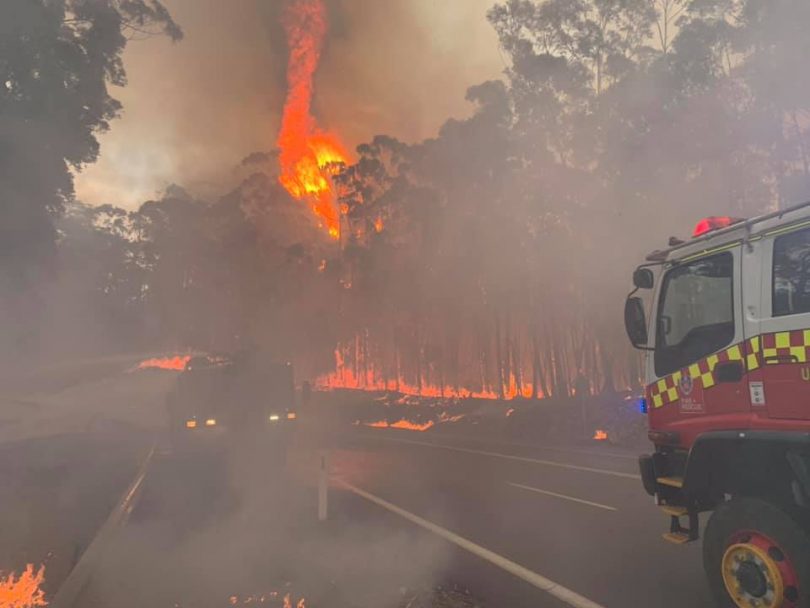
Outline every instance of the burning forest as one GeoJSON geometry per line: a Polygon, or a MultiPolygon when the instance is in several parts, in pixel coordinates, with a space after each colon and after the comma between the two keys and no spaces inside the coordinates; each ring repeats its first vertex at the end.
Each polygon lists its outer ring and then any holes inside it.
{"type": "Polygon", "coordinates": [[[283,17],[283,23],[288,45],[289,57],[287,69],[287,92],[277,144],[279,150],[280,182],[290,195],[308,205],[317,219],[320,227],[327,232],[330,238],[338,239],[340,234],[340,215],[331,178],[347,164],[349,156],[335,134],[319,129],[311,113],[313,90],[313,76],[318,66],[328,26],[325,6],[322,0],[298,0],[286,4],[283,17]]]}
{"type": "MultiPolygon", "coordinates": [[[[288,0],[273,13],[284,44],[284,86],[277,130],[267,133],[268,150],[251,153],[239,167],[240,183],[221,197],[205,201],[178,185],[135,210],[63,200],[52,224],[60,236],[57,251],[66,270],[60,282],[42,287],[42,337],[97,348],[113,342],[146,349],[228,351],[260,344],[289,361],[317,387],[386,390],[425,396],[537,399],[626,390],[639,385],[639,360],[626,344],[618,322],[625,284],[621,271],[674,234],[685,235],[698,214],[698,201],[712,201],[712,213],[744,217],[801,197],[807,182],[802,80],[792,79],[790,55],[775,69],[758,49],[771,44],[778,54],[794,43],[771,35],[764,22],[739,22],[727,39],[717,28],[724,19],[681,2],[679,25],[658,29],[672,15],[648,6],[628,6],[601,19],[585,12],[582,22],[555,17],[559,2],[500,3],[485,13],[508,63],[501,78],[469,86],[467,118],[449,118],[432,137],[419,142],[380,133],[353,147],[341,139],[341,124],[324,125],[321,83],[334,63],[331,22],[341,11],[322,0],[288,0]],[[796,85],[777,92],[764,85],[773,69],[796,85]],[[67,293],[69,307],[50,311],[48,293],[67,293]],[[583,41],[575,50],[557,42],[564,31],[583,41]],[[699,66],[684,49],[687,40],[707,58],[699,66]],[[83,301],[88,292],[97,298],[92,314],[83,301]],[[66,311],[79,311],[77,322],[62,323],[66,311]],[[599,46],[587,43],[593,31],[602,31],[599,46]],[[734,57],[731,66],[721,59],[723,47],[734,57]],[[764,163],[763,150],[781,151],[764,163]],[[736,103],[745,90],[749,103],[736,103]]],[[[33,350],[45,348],[20,329],[20,345],[33,350]]]]}
{"type": "MultiPolygon", "coordinates": [[[[469,86],[467,117],[447,119],[433,137],[417,142],[371,130],[365,143],[350,145],[341,137],[342,124],[325,124],[321,84],[340,57],[331,56],[337,7],[322,0],[288,0],[272,13],[284,46],[284,85],[277,129],[267,132],[267,150],[251,153],[239,167],[240,183],[221,197],[205,200],[177,185],[135,210],[62,200],[52,223],[65,273],[59,283],[42,284],[39,334],[52,344],[77,343],[90,350],[119,343],[149,349],[227,351],[261,344],[291,362],[317,387],[391,391],[424,396],[529,399],[621,391],[639,385],[639,361],[626,344],[618,322],[625,283],[620,272],[673,234],[685,234],[698,213],[698,201],[712,201],[712,213],[743,217],[801,197],[807,182],[803,81],[792,78],[791,41],[773,36],[764,21],[737,22],[734,36],[719,33],[720,17],[680,2],[678,26],[659,7],[630,5],[601,19],[586,11],[581,22],[558,18],[559,2],[500,3],[485,13],[507,63],[501,78],[469,86]],[[773,70],[796,85],[777,92],[764,85],[773,70]],[[774,68],[759,50],[769,45],[786,60],[774,68]],[[683,45],[705,50],[705,63],[692,63],[683,45]],[[583,41],[575,50],[557,42],[564,31],[583,41]],[[51,310],[49,294],[64,293],[69,306],[51,310]],[[593,31],[601,31],[599,46],[587,43],[593,31]],[[78,311],[73,323],[62,322],[68,311],[78,311]],[[84,304],[88,293],[97,299],[92,310],[84,304]],[[781,151],[764,163],[763,150],[781,151]],[[720,60],[726,47],[733,63],[720,60]],[[745,90],[749,103],[736,103],[745,90]]],[[[4,314],[17,315],[21,349],[54,350],[23,332],[22,317],[37,311],[9,305],[4,314]]]]}
{"type": "Polygon", "coordinates": [[[705,605],[710,594],[749,607],[772,595],[780,608],[808,607],[807,541],[810,500],[808,418],[785,388],[780,370],[789,369],[806,386],[807,328],[789,324],[810,314],[808,207],[787,208],[810,198],[810,3],[805,0],[230,0],[1,0],[0,22],[0,449],[0,608],[94,605],[122,608],[259,604],[284,608],[478,606],[479,584],[497,600],[536,607],[551,596],[570,605],[626,605],[628,587],[643,605],[705,605]],[[770,467],[744,466],[720,488],[713,470],[694,488],[685,478],[697,439],[753,441],[738,429],[789,434],[798,451],[778,451],[781,474],[764,480],[770,495],[746,480],[770,467]],[[638,475],[671,522],[665,539],[678,544],[708,539],[709,587],[684,591],[670,554],[628,541],[653,518],[635,517],[638,475]],[[628,568],[641,554],[650,575],[628,568]],[[700,525],[707,510],[728,520],[700,525]],[[762,513],[776,524],[748,529],[762,513]],[[541,572],[580,585],[569,590],[541,572]],[[610,546],[615,560],[592,548],[610,546]]]}

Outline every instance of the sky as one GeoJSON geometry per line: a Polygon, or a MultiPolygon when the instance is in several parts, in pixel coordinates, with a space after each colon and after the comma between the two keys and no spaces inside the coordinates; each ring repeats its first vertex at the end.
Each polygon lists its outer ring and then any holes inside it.
{"type": "MultiPolygon", "coordinates": [[[[76,177],[76,198],[89,204],[114,204],[131,209],[161,193],[169,184],[177,183],[201,198],[215,198],[237,182],[237,164],[251,152],[273,150],[285,93],[286,42],[278,19],[284,0],[165,0],[165,4],[184,30],[185,39],[175,45],[161,37],[130,42],[124,56],[129,85],[110,91],[124,106],[122,114],[100,138],[101,150],[98,162],[83,169],[76,177]]],[[[328,0],[330,30],[315,81],[314,110],[321,125],[337,132],[350,149],[382,132],[411,143],[435,135],[445,119],[466,117],[472,109],[463,97],[468,86],[501,76],[505,66],[495,34],[484,16],[495,0],[328,0]]]]}

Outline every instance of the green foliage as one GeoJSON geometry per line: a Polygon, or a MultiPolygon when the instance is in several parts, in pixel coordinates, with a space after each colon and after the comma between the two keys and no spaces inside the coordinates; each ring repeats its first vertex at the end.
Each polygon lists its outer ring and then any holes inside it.
{"type": "Polygon", "coordinates": [[[11,272],[18,276],[31,270],[32,262],[45,262],[52,253],[55,234],[52,221],[74,194],[71,171],[96,160],[99,149],[96,134],[105,131],[121,109],[120,103],[110,96],[107,85],[126,85],[126,76],[121,56],[129,38],[153,34],[164,34],[178,41],[183,35],[159,0],[8,0],[0,4],[0,276],[7,281],[11,272]]]}

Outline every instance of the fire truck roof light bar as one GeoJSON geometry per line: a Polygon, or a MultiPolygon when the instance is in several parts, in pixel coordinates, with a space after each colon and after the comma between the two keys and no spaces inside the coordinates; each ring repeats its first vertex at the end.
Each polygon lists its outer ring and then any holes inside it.
{"type": "Polygon", "coordinates": [[[754,225],[773,218],[780,218],[787,214],[810,206],[810,200],[796,205],[732,224],[724,228],[716,229],[695,237],[683,243],[667,249],[652,252],[645,258],[651,262],[662,262],[666,261],[670,254],[676,251],[703,241],[707,241],[743,228],[750,230],[754,225]]]}

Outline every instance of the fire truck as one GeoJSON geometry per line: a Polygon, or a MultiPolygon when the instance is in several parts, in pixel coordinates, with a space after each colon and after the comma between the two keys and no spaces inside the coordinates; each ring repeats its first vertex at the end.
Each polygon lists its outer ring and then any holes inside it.
{"type": "Polygon", "coordinates": [[[655,449],[638,459],[644,487],[670,522],[663,539],[679,545],[703,539],[703,565],[717,605],[744,608],[810,608],[810,202],[752,219],[712,217],[699,221],[690,240],[670,239],[668,248],[651,253],[633,274],[634,287],[625,304],[625,325],[632,345],[645,351],[645,408],[649,419],[649,437],[655,449]]]}

